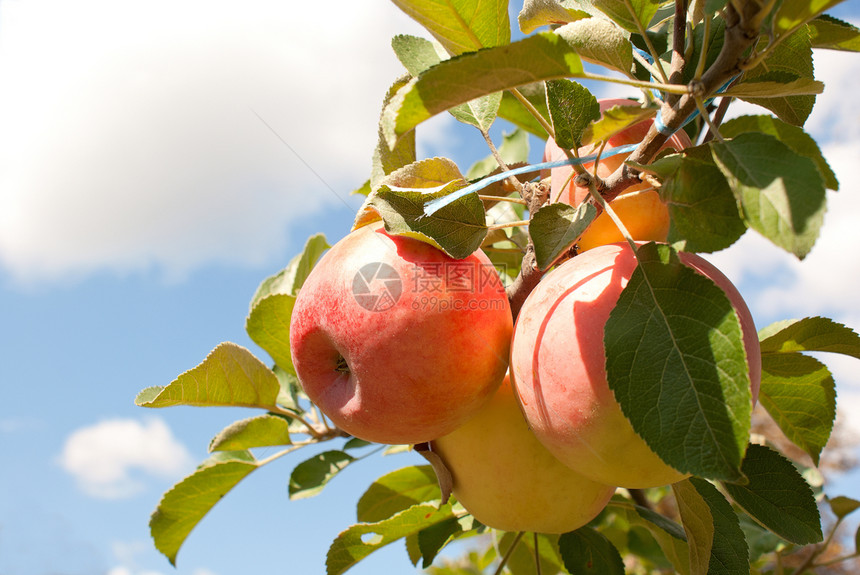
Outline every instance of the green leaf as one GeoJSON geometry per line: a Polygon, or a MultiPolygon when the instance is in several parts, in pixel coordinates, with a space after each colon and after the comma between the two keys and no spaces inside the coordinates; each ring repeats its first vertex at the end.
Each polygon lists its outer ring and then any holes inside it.
{"type": "Polygon", "coordinates": [[[477,98],[459,106],[450,109],[449,112],[459,121],[465,124],[474,126],[483,132],[488,132],[496,118],[501,101],[502,95],[501,91],[477,98]]]}
{"type": "Polygon", "coordinates": [[[333,477],[356,459],[344,451],[330,450],[318,454],[313,457],[298,464],[291,473],[289,484],[289,499],[302,499],[317,495],[333,477]]]}
{"type": "Polygon", "coordinates": [[[695,545],[691,544],[691,565],[697,566],[692,572],[701,572],[710,575],[733,575],[750,572],[749,555],[746,540],[737,516],[729,503],[712,484],[700,478],[692,477],[673,486],[689,541],[695,541],[695,545]],[[704,511],[703,504],[707,507],[707,514],[712,522],[713,536],[706,555],[704,543],[711,529],[702,529],[704,511]],[[694,518],[689,513],[695,510],[702,514],[694,518]],[[698,570],[705,566],[704,572],[698,570]],[[692,560],[695,553],[696,561],[692,560]]]}
{"type": "Polygon", "coordinates": [[[737,201],[723,174],[715,164],[707,147],[699,146],[658,160],[645,168],[655,171],[664,178],[660,193],[662,201],[667,205],[670,216],[670,226],[667,240],[684,251],[701,252],[715,252],[730,246],[745,233],[746,227],[739,212],[737,201]],[[672,171],[665,170],[671,163],[672,171]]]}
{"type": "MultiPolygon", "coordinates": [[[[503,94],[498,113],[499,117],[509,121],[516,126],[544,140],[548,138],[547,132],[534,116],[511,92],[507,91],[503,94]]],[[[518,91],[543,118],[548,118],[549,114],[546,103],[546,96],[544,82],[537,82],[519,87],[518,91]]]]}
{"type": "Polygon", "coordinates": [[[464,187],[466,182],[456,181],[434,190],[396,190],[383,185],[372,199],[371,204],[384,219],[386,232],[416,238],[436,246],[455,259],[463,259],[478,249],[487,233],[483,204],[476,193],[470,193],[454,201],[429,215],[425,214],[425,206],[432,200],[446,196],[464,187]]]}
{"type": "Polygon", "coordinates": [[[360,523],[352,526],[340,533],[329,548],[326,561],[326,575],[339,575],[378,549],[400,539],[453,517],[450,503],[439,509],[433,504],[422,504],[411,507],[384,520],[373,523],[360,523]]]}
{"type": "Polygon", "coordinates": [[[295,369],[292,362],[290,347],[290,327],[291,317],[296,297],[288,294],[273,294],[263,298],[257,302],[246,320],[246,330],[252,340],[267,352],[279,367],[290,374],[295,375],[295,369]]]}
{"type": "Polygon", "coordinates": [[[689,547],[690,569],[691,575],[707,575],[716,532],[715,521],[708,503],[690,479],[673,484],[672,488],[687,537],[689,547]]]}
{"type": "Polygon", "coordinates": [[[750,381],[739,320],[725,293],[709,279],[682,264],[671,247],[650,243],[639,248],[637,266],[605,325],[606,370],[608,383],[632,427],[666,463],[680,471],[705,477],[736,480],[741,478],[739,469],[749,436],[751,409],[750,381]]]}
{"type": "Polygon", "coordinates": [[[558,542],[560,552],[564,562],[564,566],[571,575],[624,575],[625,569],[622,559],[618,551],[610,541],[598,531],[587,526],[561,535],[558,542]]]}
{"type": "Polygon", "coordinates": [[[235,422],[224,429],[211,440],[208,451],[233,451],[246,450],[251,448],[287,445],[291,443],[289,432],[289,419],[273,414],[264,414],[235,422]]]}
{"type": "Polygon", "coordinates": [[[820,317],[809,317],[798,320],[786,320],[772,324],[759,332],[762,354],[773,353],[784,353],[810,351],[816,351],[838,353],[860,359],[860,336],[850,328],[828,318],[820,317]]]}
{"type": "Polygon", "coordinates": [[[221,498],[259,465],[250,453],[243,451],[237,452],[222,452],[203,462],[193,474],[185,478],[164,494],[150,520],[149,526],[156,547],[175,566],[177,553],[190,532],[221,498]]]}
{"type": "Polygon", "coordinates": [[[300,415],[304,411],[299,404],[299,395],[301,388],[297,376],[284,370],[275,364],[273,370],[278,380],[280,388],[277,400],[277,404],[300,415]]]}
{"type": "Polygon", "coordinates": [[[638,105],[632,105],[626,106],[616,105],[604,111],[600,120],[589,125],[584,134],[582,140],[584,144],[596,142],[603,142],[633,125],[643,121],[655,115],[657,108],[644,108],[638,105]]]}
{"type": "Polygon", "coordinates": [[[825,182],[826,187],[838,191],[838,182],[835,175],[823,155],[816,141],[801,128],[791,125],[769,115],[758,115],[756,116],[744,116],[733,119],[721,125],[720,132],[725,138],[734,138],[745,132],[756,131],[767,133],[778,139],[798,154],[810,158],[815,163],[825,182]]]}
{"type": "Polygon", "coordinates": [[[670,562],[677,572],[683,575],[690,575],[690,558],[686,535],[682,526],[655,512],[636,505],[633,510],[626,511],[626,515],[631,524],[639,525],[648,530],[658,544],[664,555],[670,562]]]}
{"type": "Polygon", "coordinates": [[[599,120],[601,116],[598,101],[584,86],[569,80],[551,80],[546,82],[548,106],[555,134],[555,142],[563,149],[579,148],[582,143],[582,136],[585,130],[592,121],[599,120]]]}
{"type": "Polygon", "coordinates": [[[422,560],[422,568],[427,569],[441,550],[450,542],[480,525],[473,517],[468,515],[462,518],[452,517],[423,529],[417,533],[417,544],[422,560]]]}
{"type": "Polygon", "coordinates": [[[759,400],[786,436],[809,455],[817,466],[820,454],[829,439],[836,413],[836,395],[834,379],[827,367],[814,358],[797,353],[777,354],[762,354],[762,376],[759,400]]]}
{"type": "Polygon", "coordinates": [[[860,51],[860,29],[848,23],[828,15],[823,14],[808,22],[808,27],[812,48],[818,48],[856,52],[860,51]]]}
{"type": "Polygon", "coordinates": [[[750,555],[750,561],[754,563],[760,558],[788,545],[783,539],[774,534],[751,518],[745,513],[739,511],[739,523],[747,541],[750,555]]]}
{"type": "MultiPolygon", "coordinates": [[[[700,21],[693,27],[693,37],[686,40],[692,44],[692,53],[686,57],[686,62],[699,62],[702,57],[702,48],[706,46],[705,65],[705,71],[715,62],[722,50],[725,40],[725,21],[720,17],[711,17],[710,22],[700,21]]],[[[695,77],[698,65],[686,65],[683,70],[679,83],[689,84],[695,77]]]]}
{"type": "Polygon", "coordinates": [[[357,505],[357,520],[363,522],[372,523],[384,520],[414,505],[440,499],[440,492],[436,477],[430,465],[422,465],[403,468],[389,473],[377,479],[360,498],[357,505]]]}
{"type": "Polygon", "coordinates": [[[525,0],[518,16],[518,24],[523,34],[530,34],[540,27],[544,26],[568,23],[577,20],[591,17],[588,12],[562,6],[558,0],[525,0]]]}
{"type": "MultiPolygon", "coordinates": [[[[406,134],[393,146],[387,145],[381,125],[378,130],[377,144],[372,157],[372,166],[370,182],[371,192],[377,189],[385,176],[404,166],[408,165],[416,161],[415,133],[406,134]]],[[[399,89],[406,85],[411,79],[410,75],[405,75],[394,82],[389,88],[384,98],[382,109],[386,108],[399,89]]],[[[361,218],[366,213],[362,207],[358,212],[353,228],[360,227],[361,218]]]]}
{"type": "MultiPolygon", "coordinates": [[[[503,133],[503,139],[502,144],[498,146],[498,151],[501,157],[508,166],[527,162],[529,153],[529,136],[524,130],[516,129],[512,133],[503,133]]],[[[466,174],[466,178],[471,181],[478,180],[487,176],[499,170],[499,165],[495,157],[491,154],[471,166],[466,174]]],[[[486,187],[483,193],[486,194],[486,187]]]]}
{"type": "Polygon", "coordinates": [[[422,122],[439,113],[479,97],[542,80],[583,75],[582,63],[572,47],[556,33],[542,32],[509,45],[485,49],[478,52],[462,55],[440,63],[413,79],[397,92],[385,108],[381,125],[389,146],[394,146],[398,139],[422,122]]]}
{"type": "Polygon", "coordinates": [[[744,485],[725,483],[724,488],[737,504],[741,507],[757,521],[784,539],[799,545],[806,545],[822,541],[820,518],[812,490],[791,462],[766,446],[750,445],[743,463],[742,470],[749,482],[744,485]]]}
{"type": "Polygon", "coordinates": [[[559,28],[555,31],[570,44],[583,60],[617,71],[626,76],[631,77],[634,62],[633,57],[632,44],[626,34],[610,22],[600,17],[574,21],[559,28]]]}
{"type": "Polygon", "coordinates": [[[535,213],[529,226],[530,232],[535,248],[536,263],[540,269],[547,269],[561,256],[569,250],[590,224],[598,216],[597,209],[589,202],[583,202],[577,209],[566,204],[556,203],[545,206],[535,213]]]}
{"type": "MultiPolygon", "coordinates": [[[[511,553],[506,567],[512,575],[533,575],[536,571],[536,557],[533,533],[520,539],[511,553]]],[[[563,563],[558,551],[558,535],[539,534],[538,539],[538,554],[540,558],[540,573],[563,573],[563,563]]],[[[503,556],[515,542],[516,533],[506,532],[498,543],[498,552],[503,556]]]]}
{"type": "Polygon", "coordinates": [[[858,525],[858,528],[855,534],[855,553],[860,554],[860,525],[858,525]]]}
{"type": "Polygon", "coordinates": [[[634,33],[639,33],[640,29],[647,29],[660,6],[660,0],[592,0],[593,5],[607,15],[615,22],[628,31],[634,33]]]}
{"type": "Polygon", "coordinates": [[[136,405],[144,407],[168,407],[178,405],[203,406],[230,406],[257,407],[265,409],[274,408],[280,387],[274,373],[248,350],[233,343],[225,342],[217,346],[202,363],[181,375],[167,386],[148,388],[142,391],[135,400],[136,405]]]}
{"type": "MultiPolygon", "coordinates": [[[[725,91],[721,95],[735,97],[748,100],[771,99],[778,98],[783,99],[794,96],[804,96],[822,94],[825,87],[823,83],[812,79],[804,78],[799,78],[788,81],[772,81],[763,76],[758,79],[749,81],[738,85],[725,91]]],[[[755,103],[762,104],[759,100],[755,103]]],[[[769,108],[772,106],[763,106],[769,108]]]]}
{"type": "Polygon", "coordinates": [[[450,54],[460,54],[464,52],[470,52],[483,48],[503,45],[510,42],[510,26],[506,1],[498,0],[479,1],[471,0],[392,0],[399,8],[428,30],[445,48],[450,54]]]}
{"type": "Polygon", "coordinates": [[[832,512],[840,519],[842,519],[859,508],[860,508],[860,501],[844,496],[839,496],[828,499],[832,512]]]}
{"type": "Polygon", "coordinates": [[[814,18],[823,12],[842,2],[844,0],[784,0],[777,12],[773,20],[773,25],[775,36],[779,37],[791,31],[814,18]]]}
{"type": "Polygon", "coordinates": [[[814,162],[807,157],[799,155],[788,146],[769,134],[751,132],[741,134],[732,140],[714,143],[712,147],[714,158],[736,196],[748,225],[780,247],[802,259],[808,254],[817,238],[823,222],[826,198],[823,180],[814,162]]]}
{"type": "Polygon", "coordinates": [[[283,270],[263,281],[257,289],[250,304],[251,311],[264,297],[275,294],[283,294],[296,295],[318,260],[326,250],[330,248],[325,235],[320,233],[312,236],[308,239],[301,253],[293,258],[283,270]]]}
{"type": "Polygon", "coordinates": [[[744,74],[740,83],[732,87],[727,93],[740,94],[746,84],[759,84],[750,88],[759,92],[757,94],[739,96],[744,100],[763,107],[771,111],[784,121],[793,125],[802,126],[811,112],[815,102],[815,95],[785,95],[780,91],[792,89],[814,93],[820,87],[814,80],[811,42],[807,30],[799,30],[779,44],[760,65],[744,74]],[[766,85],[774,83],[786,84],[788,88],[766,85]]]}
{"type": "MultiPolygon", "coordinates": [[[[394,37],[392,46],[398,58],[412,76],[417,76],[433,66],[448,58],[444,52],[444,48],[425,39],[406,35],[394,37]]],[[[448,110],[460,122],[477,127],[480,131],[487,132],[495,120],[503,94],[498,92],[476,99],[448,110]]]]}
{"type": "Polygon", "coordinates": [[[408,35],[397,35],[392,40],[392,47],[398,59],[412,77],[417,76],[433,66],[448,58],[448,55],[440,45],[420,37],[408,35]]]}

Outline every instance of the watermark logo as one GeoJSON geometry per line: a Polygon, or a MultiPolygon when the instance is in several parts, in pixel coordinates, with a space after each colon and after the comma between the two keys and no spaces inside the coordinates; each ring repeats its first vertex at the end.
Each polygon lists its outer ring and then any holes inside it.
{"type": "Polygon", "coordinates": [[[402,282],[396,270],[388,264],[380,262],[374,262],[362,266],[354,277],[352,290],[356,302],[362,307],[370,311],[381,312],[391,309],[397,302],[402,295],[403,287],[402,282]]]}

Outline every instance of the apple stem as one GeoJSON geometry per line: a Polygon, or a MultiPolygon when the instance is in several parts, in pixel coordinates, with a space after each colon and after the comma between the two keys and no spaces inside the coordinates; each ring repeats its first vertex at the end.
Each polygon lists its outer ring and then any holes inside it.
{"type": "Polygon", "coordinates": [[[348,364],[343,356],[339,355],[336,364],[335,371],[342,373],[349,373],[350,369],[348,364]]]}

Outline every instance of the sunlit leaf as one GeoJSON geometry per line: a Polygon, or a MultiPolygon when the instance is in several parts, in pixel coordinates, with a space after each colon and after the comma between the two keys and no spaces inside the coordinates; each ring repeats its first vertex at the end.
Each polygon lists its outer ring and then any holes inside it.
{"type": "Polygon", "coordinates": [[[619,28],[603,18],[589,18],[572,22],[556,30],[557,34],[561,36],[570,44],[583,60],[617,71],[629,77],[633,67],[632,45],[628,37],[619,28]]]}
{"type": "Polygon", "coordinates": [[[476,193],[467,194],[437,210],[431,216],[426,213],[428,203],[433,200],[444,197],[466,186],[464,181],[454,181],[435,190],[400,190],[382,186],[374,196],[371,204],[382,216],[387,232],[412,237],[436,246],[455,259],[465,258],[479,248],[487,232],[483,205],[476,193]]]}
{"type": "Polygon", "coordinates": [[[759,131],[772,135],[788,146],[796,153],[810,158],[814,161],[825,181],[827,187],[834,190],[838,190],[838,182],[835,175],[823,155],[816,141],[801,128],[791,125],[769,115],[758,115],[754,116],[743,116],[727,121],[720,126],[720,133],[727,138],[733,138],[745,132],[752,131],[759,131]]]}
{"type": "Polygon", "coordinates": [[[786,436],[799,447],[809,454],[814,463],[818,466],[820,453],[829,440],[836,414],[836,397],[835,384],[830,372],[824,364],[814,358],[797,353],[772,354],[762,354],[762,376],[759,400],[786,436]]]}
{"type": "Polygon", "coordinates": [[[265,279],[256,290],[250,305],[252,310],[264,297],[275,294],[283,294],[296,295],[316,263],[324,252],[331,247],[328,243],[324,234],[319,233],[308,238],[301,253],[293,258],[283,270],[265,279]]]}
{"type": "Polygon", "coordinates": [[[373,552],[391,543],[430,526],[449,519],[453,516],[450,503],[439,509],[432,504],[422,504],[413,506],[384,520],[373,523],[360,523],[352,526],[340,533],[329,548],[326,561],[326,575],[339,575],[373,552]]]}
{"type": "Polygon", "coordinates": [[[759,334],[762,353],[787,353],[792,352],[815,351],[837,353],[860,359],[860,336],[851,328],[825,317],[810,317],[802,319],[788,320],[777,322],[761,330],[759,334]]]}
{"type": "Polygon", "coordinates": [[[357,517],[358,521],[370,523],[381,521],[414,505],[439,499],[440,493],[435,474],[429,465],[422,465],[403,468],[389,473],[377,479],[365,492],[358,501],[357,508],[357,517]]]}
{"type": "Polygon", "coordinates": [[[815,102],[815,95],[777,95],[777,91],[787,89],[776,85],[770,86],[762,85],[775,83],[806,90],[814,94],[820,86],[814,82],[811,41],[808,30],[798,31],[777,44],[768,57],[755,68],[746,72],[739,83],[731,88],[729,92],[740,93],[735,90],[744,90],[747,84],[757,84],[750,89],[768,92],[741,96],[745,100],[763,107],[773,112],[782,120],[793,125],[802,126],[811,112],[815,102]]]}
{"type": "Polygon", "coordinates": [[[392,0],[398,7],[428,30],[451,54],[457,54],[474,51],[483,48],[507,44],[510,40],[510,26],[506,1],[498,0],[477,1],[473,0],[392,0]]]}
{"type": "Polygon", "coordinates": [[[280,387],[274,373],[248,350],[233,343],[225,342],[216,347],[201,364],[181,375],[166,387],[154,387],[143,390],[134,401],[137,405],[145,407],[166,407],[178,405],[205,406],[234,406],[255,407],[270,409],[275,407],[280,387]]]}
{"type": "Polygon", "coordinates": [[[578,148],[582,142],[582,135],[591,122],[600,119],[600,109],[597,99],[582,85],[569,80],[551,80],[546,83],[548,106],[555,134],[555,140],[559,147],[566,149],[578,148]]]}
{"type": "Polygon", "coordinates": [[[288,294],[272,294],[258,301],[246,320],[246,330],[251,339],[267,352],[279,367],[290,374],[295,374],[290,348],[290,327],[292,312],[296,300],[295,296],[288,294]]]}
{"type": "Polygon", "coordinates": [[[799,155],[788,146],[769,134],[750,132],[741,134],[732,140],[713,144],[712,148],[714,159],[726,178],[742,208],[747,224],[780,247],[802,259],[808,254],[817,238],[822,225],[825,209],[825,192],[823,179],[814,162],[807,157],[799,155]]]}
{"type": "Polygon", "coordinates": [[[812,47],[836,50],[856,52],[860,51],[860,29],[853,25],[828,15],[823,14],[808,22],[808,26],[812,47]]]}
{"type": "Polygon", "coordinates": [[[593,0],[592,4],[629,32],[640,33],[640,29],[647,29],[660,6],[660,0],[593,0]]]}
{"type": "Polygon", "coordinates": [[[834,6],[845,0],[784,0],[777,11],[773,21],[774,33],[778,37],[793,30],[834,6]]]}
{"type": "Polygon", "coordinates": [[[574,49],[560,36],[551,32],[542,32],[509,45],[486,49],[447,60],[429,69],[400,89],[387,105],[383,114],[382,127],[389,145],[393,146],[400,137],[410,131],[422,122],[439,113],[482,96],[528,84],[541,80],[580,76],[583,72],[582,64],[574,49]],[[505,70],[502,75],[497,70],[505,70]]]}
{"type": "Polygon", "coordinates": [[[259,465],[250,453],[243,451],[237,452],[222,452],[205,461],[193,474],[185,478],[164,494],[150,520],[150,530],[156,547],[175,566],[177,553],[190,532],[218,501],[259,465]]]}
{"type": "Polygon", "coordinates": [[[210,443],[209,451],[236,451],[259,447],[287,445],[291,443],[289,431],[290,419],[274,414],[265,414],[234,422],[216,435],[210,443]]]}

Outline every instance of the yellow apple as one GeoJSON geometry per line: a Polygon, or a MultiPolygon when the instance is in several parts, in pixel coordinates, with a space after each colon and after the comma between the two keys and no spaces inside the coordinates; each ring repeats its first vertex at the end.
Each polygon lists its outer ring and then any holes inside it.
{"type": "Polygon", "coordinates": [[[439,455],[453,475],[453,492],[458,501],[477,519],[487,526],[507,531],[527,531],[549,533],[562,533],[574,530],[588,523],[603,509],[616,488],[587,479],[560,462],[543,446],[529,429],[512,390],[507,376],[490,401],[460,428],[432,442],[431,449],[439,455]]]}

